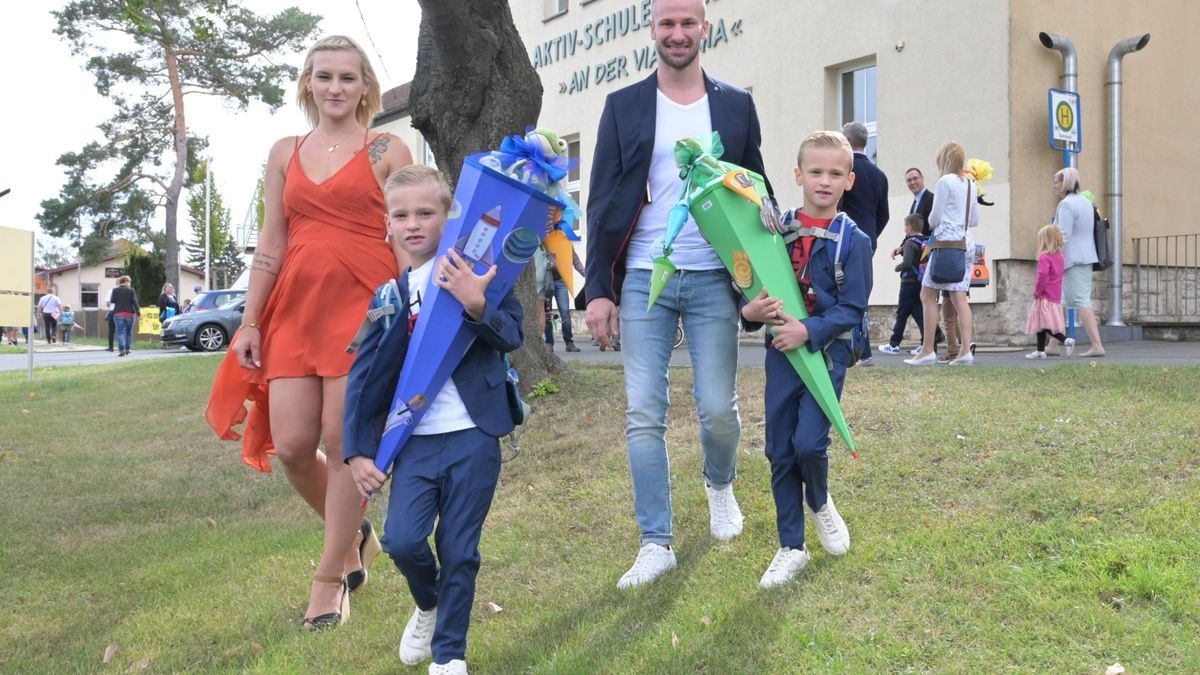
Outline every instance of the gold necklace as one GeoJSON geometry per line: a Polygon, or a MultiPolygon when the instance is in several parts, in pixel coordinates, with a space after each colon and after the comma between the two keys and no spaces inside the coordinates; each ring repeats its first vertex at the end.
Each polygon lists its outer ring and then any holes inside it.
{"type": "Polygon", "coordinates": [[[340,147],[340,144],[353,135],[358,132],[357,128],[354,129],[349,133],[344,136],[336,143],[330,145],[328,138],[318,128],[316,130],[318,134],[327,145],[327,153],[332,153],[340,147]]]}

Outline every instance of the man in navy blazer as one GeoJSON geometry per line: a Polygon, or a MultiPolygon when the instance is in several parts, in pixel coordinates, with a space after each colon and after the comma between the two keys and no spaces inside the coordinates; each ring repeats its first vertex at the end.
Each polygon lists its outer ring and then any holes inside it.
{"type": "MultiPolygon", "coordinates": [[[[888,202],[888,182],[885,174],[864,153],[870,135],[867,127],[859,122],[850,122],[843,126],[842,131],[853,151],[853,169],[855,176],[853,187],[845,192],[839,208],[847,214],[870,239],[872,254],[876,250],[878,237],[888,222],[890,216],[888,202]]],[[[868,335],[865,357],[859,360],[859,366],[869,367],[873,365],[872,353],[868,335]]]]}
{"type": "Polygon", "coordinates": [[[647,309],[652,258],[661,254],[668,210],[676,203],[682,185],[673,155],[674,143],[689,136],[707,144],[713,130],[719,133],[724,149],[722,159],[763,175],[759,122],[750,93],[709,76],[700,67],[699,50],[709,28],[703,0],[654,0],[650,33],[659,55],[656,72],[644,80],[608,95],[599,125],[587,203],[588,249],[585,289],[589,330],[602,346],[611,346],[613,336],[621,336],[627,398],[626,435],[641,545],[635,564],[618,582],[619,589],[646,584],[675,567],[668,460],[665,439],[668,392],[667,370],[677,325],[683,324],[693,365],[695,398],[699,417],[712,536],[723,541],[742,532],[742,517],[732,491],[741,429],[735,388],[739,306],[728,272],[690,218],[674,243],[671,259],[678,268],[653,306],[647,309]]]}

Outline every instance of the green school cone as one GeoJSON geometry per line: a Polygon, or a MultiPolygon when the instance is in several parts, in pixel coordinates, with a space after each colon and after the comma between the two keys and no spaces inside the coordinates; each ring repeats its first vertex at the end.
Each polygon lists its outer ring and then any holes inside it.
{"type": "MultiPolygon", "coordinates": [[[[765,285],[770,295],[782,301],[784,310],[791,316],[805,319],[808,315],[782,237],[771,233],[762,226],[757,206],[719,181],[715,181],[690,200],[690,210],[702,234],[713,247],[733,277],[735,283],[747,299],[755,298],[765,285]]],[[[806,346],[784,353],[838,434],[852,452],[856,454],[856,447],[852,439],[822,353],[809,351],[806,346]]],[[[763,177],[732,165],[725,165],[728,169],[745,173],[753,182],[755,191],[760,197],[766,194],[763,177]]]]}
{"type": "Polygon", "coordinates": [[[666,254],[654,258],[650,281],[649,299],[647,306],[647,312],[651,309],[669,281],[678,268],[672,263],[666,254]]]}

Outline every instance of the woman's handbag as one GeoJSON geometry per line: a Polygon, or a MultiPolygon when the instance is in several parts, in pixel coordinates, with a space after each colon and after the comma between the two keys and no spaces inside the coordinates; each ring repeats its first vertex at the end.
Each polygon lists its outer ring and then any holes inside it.
{"type": "Polygon", "coordinates": [[[929,271],[931,282],[938,284],[949,284],[962,282],[966,277],[967,270],[966,265],[967,258],[965,233],[969,225],[969,217],[971,205],[970,182],[968,180],[967,191],[966,210],[963,224],[964,238],[956,240],[937,240],[932,245],[932,251],[929,264],[929,271]]]}

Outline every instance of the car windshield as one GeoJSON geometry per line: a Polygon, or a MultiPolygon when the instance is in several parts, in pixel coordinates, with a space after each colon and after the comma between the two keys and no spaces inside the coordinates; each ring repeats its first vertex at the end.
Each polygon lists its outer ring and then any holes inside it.
{"type": "Polygon", "coordinates": [[[234,297],[218,307],[218,309],[223,310],[229,310],[236,309],[244,300],[244,296],[239,295],[234,297]]]}

